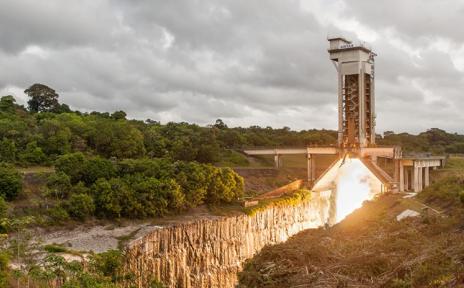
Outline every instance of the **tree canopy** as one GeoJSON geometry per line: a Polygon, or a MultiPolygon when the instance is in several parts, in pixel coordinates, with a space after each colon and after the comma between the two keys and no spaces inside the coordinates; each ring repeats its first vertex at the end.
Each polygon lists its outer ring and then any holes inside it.
{"type": "Polygon", "coordinates": [[[57,94],[55,90],[43,84],[35,83],[23,92],[30,97],[28,105],[31,112],[41,112],[52,111],[59,107],[58,99],[59,95],[57,94]]]}

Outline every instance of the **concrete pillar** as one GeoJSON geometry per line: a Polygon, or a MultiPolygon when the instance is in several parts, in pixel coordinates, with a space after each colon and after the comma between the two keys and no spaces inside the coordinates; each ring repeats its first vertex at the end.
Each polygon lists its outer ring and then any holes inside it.
{"type": "Polygon", "coordinates": [[[405,170],[404,181],[405,191],[409,191],[410,188],[409,183],[409,177],[410,179],[409,175],[410,171],[409,167],[405,167],[404,170],[405,170]]]}
{"type": "Polygon", "coordinates": [[[403,164],[401,160],[398,160],[399,164],[399,190],[400,192],[404,192],[405,191],[404,186],[404,168],[403,164]]]}
{"type": "Polygon", "coordinates": [[[344,81],[344,77],[340,70],[340,66],[335,66],[337,67],[338,77],[338,114],[339,112],[338,119],[338,142],[339,146],[342,146],[343,142],[343,93],[344,81]]]}
{"type": "Polygon", "coordinates": [[[365,113],[366,109],[365,105],[365,101],[364,74],[363,65],[361,65],[361,68],[358,75],[358,84],[359,106],[359,135],[358,135],[361,146],[364,147],[367,143],[366,144],[365,131],[365,113]]]}
{"type": "Polygon", "coordinates": [[[419,183],[418,182],[419,186],[419,191],[420,193],[423,189],[423,167],[418,167],[419,175],[418,181],[419,183]]]}
{"type": "Polygon", "coordinates": [[[414,166],[413,168],[414,170],[413,177],[412,182],[413,180],[413,191],[417,193],[417,192],[421,192],[419,190],[419,167],[414,166]]]}
{"type": "Polygon", "coordinates": [[[311,176],[311,154],[307,154],[307,179],[309,183],[312,183],[312,179],[313,180],[311,176]]]}
{"type": "Polygon", "coordinates": [[[428,187],[430,184],[430,167],[425,167],[425,178],[424,176],[425,180],[424,187],[428,187]]]}
{"type": "Polygon", "coordinates": [[[274,155],[275,168],[279,168],[280,166],[280,156],[277,154],[274,155]]]}
{"type": "Polygon", "coordinates": [[[311,169],[310,174],[311,172],[311,177],[312,181],[315,181],[316,179],[316,162],[314,157],[311,157],[311,169]]]}

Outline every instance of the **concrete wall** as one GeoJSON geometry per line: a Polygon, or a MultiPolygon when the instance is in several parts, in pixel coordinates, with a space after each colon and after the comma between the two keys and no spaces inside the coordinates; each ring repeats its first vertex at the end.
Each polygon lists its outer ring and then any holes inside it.
{"type": "Polygon", "coordinates": [[[229,217],[215,217],[156,229],[141,238],[135,240],[128,245],[126,270],[134,273],[137,280],[137,287],[147,287],[152,279],[159,279],[169,287],[189,288],[216,287],[226,288],[233,287],[237,282],[237,273],[242,270],[243,263],[261,250],[264,246],[279,243],[285,241],[294,234],[306,229],[319,227],[328,221],[330,204],[330,195],[314,193],[311,200],[297,206],[275,207],[259,212],[252,216],[244,215],[229,217]]]}

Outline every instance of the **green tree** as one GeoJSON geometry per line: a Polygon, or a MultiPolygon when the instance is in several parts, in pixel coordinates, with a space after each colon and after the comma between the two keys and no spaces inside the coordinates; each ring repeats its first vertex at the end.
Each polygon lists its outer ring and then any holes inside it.
{"type": "Polygon", "coordinates": [[[127,211],[131,210],[134,205],[133,195],[135,194],[125,182],[118,178],[113,178],[109,180],[101,178],[92,186],[91,190],[94,195],[96,210],[97,215],[101,217],[114,218],[119,218],[122,216],[130,216],[127,211]]]}
{"type": "Polygon", "coordinates": [[[71,133],[70,129],[55,119],[46,119],[41,122],[40,127],[40,132],[42,137],[41,145],[47,155],[60,155],[69,152],[71,147],[70,143],[71,139],[71,133]]]}
{"type": "Polygon", "coordinates": [[[59,95],[51,88],[43,84],[36,83],[31,86],[23,92],[31,98],[28,102],[30,112],[42,112],[51,111],[58,106],[58,99],[59,95]]]}
{"type": "Polygon", "coordinates": [[[2,96],[0,99],[0,112],[8,113],[10,114],[14,114],[15,112],[15,105],[16,101],[14,97],[10,95],[6,96],[2,96]]]}
{"type": "Polygon", "coordinates": [[[87,185],[91,185],[96,182],[100,178],[109,179],[114,176],[115,176],[116,172],[115,168],[112,162],[106,159],[99,157],[88,159],[85,163],[84,168],[82,171],[82,179],[87,185]]]}
{"type": "Polygon", "coordinates": [[[214,127],[218,128],[219,129],[226,129],[228,128],[226,124],[224,123],[222,119],[217,119],[215,122],[214,127]]]}
{"type": "Polygon", "coordinates": [[[2,288],[6,288],[8,284],[7,280],[8,276],[9,268],[9,258],[10,258],[7,252],[5,251],[1,251],[0,254],[0,287],[2,288]]]}
{"type": "Polygon", "coordinates": [[[71,182],[76,183],[82,180],[82,176],[86,165],[86,160],[84,156],[80,151],[75,153],[71,153],[60,156],[55,162],[56,171],[65,173],[71,177],[71,182]]]}
{"type": "Polygon", "coordinates": [[[4,139],[0,141],[0,161],[7,162],[11,162],[9,163],[15,162],[16,158],[17,149],[15,145],[14,141],[10,140],[6,138],[2,138],[4,139]]]}
{"type": "Polygon", "coordinates": [[[7,203],[2,196],[1,198],[0,196],[0,219],[8,217],[7,216],[8,209],[8,205],[7,203]]]}
{"type": "Polygon", "coordinates": [[[31,164],[42,164],[46,162],[47,158],[45,154],[41,148],[37,146],[37,142],[33,141],[29,143],[28,143],[25,150],[23,152],[19,153],[19,159],[23,162],[31,164]]]}
{"type": "Polygon", "coordinates": [[[115,111],[115,112],[111,114],[111,118],[115,119],[116,120],[125,120],[127,115],[124,111],[115,111]]]}
{"type": "Polygon", "coordinates": [[[134,190],[134,194],[136,195],[138,204],[137,206],[137,210],[131,211],[132,216],[142,218],[146,217],[161,216],[166,214],[170,211],[177,211],[185,207],[185,198],[181,191],[180,186],[176,183],[174,179],[163,179],[159,180],[154,178],[144,178],[136,177],[131,179],[130,183],[134,190]]]}
{"type": "Polygon", "coordinates": [[[111,142],[111,156],[119,158],[136,158],[144,156],[146,151],[144,145],[144,141],[143,134],[136,128],[130,125],[125,122],[118,122],[113,124],[113,138],[111,142]]]}
{"type": "Polygon", "coordinates": [[[95,206],[92,197],[86,194],[72,194],[66,204],[66,209],[68,213],[72,218],[83,221],[88,217],[93,215],[95,211],[95,206]]]}
{"type": "Polygon", "coordinates": [[[50,175],[47,180],[47,186],[49,190],[48,192],[50,196],[51,196],[57,199],[63,199],[67,198],[70,192],[72,186],[71,185],[71,181],[69,176],[63,172],[60,171],[58,172],[50,175]]]}
{"type": "Polygon", "coordinates": [[[182,191],[185,196],[186,200],[186,204],[191,207],[195,207],[199,205],[203,204],[206,197],[208,185],[209,177],[207,174],[207,170],[202,165],[192,162],[178,162],[175,169],[176,181],[181,187],[182,191]]]}
{"type": "Polygon", "coordinates": [[[116,157],[121,159],[128,158],[135,158],[142,157],[145,153],[144,140],[142,132],[126,121],[117,121],[99,118],[95,123],[95,129],[90,137],[90,142],[99,154],[106,157],[116,157]]]}
{"type": "Polygon", "coordinates": [[[208,202],[215,204],[222,202],[228,203],[238,199],[243,196],[243,178],[241,177],[230,168],[210,168],[212,177],[208,188],[208,202]]]}
{"type": "Polygon", "coordinates": [[[0,196],[7,200],[12,200],[16,198],[22,188],[22,180],[21,176],[14,166],[0,163],[0,196]]]}
{"type": "Polygon", "coordinates": [[[113,282],[116,282],[121,274],[123,266],[123,254],[118,250],[109,250],[109,251],[97,254],[90,258],[90,262],[91,268],[98,272],[107,277],[111,277],[113,282]]]}

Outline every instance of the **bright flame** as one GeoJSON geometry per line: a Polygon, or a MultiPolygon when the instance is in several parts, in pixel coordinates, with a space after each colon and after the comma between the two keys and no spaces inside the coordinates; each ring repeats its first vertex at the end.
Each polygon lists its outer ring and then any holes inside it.
{"type": "Polygon", "coordinates": [[[346,158],[341,158],[335,163],[331,167],[313,186],[313,192],[329,192],[332,203],[330,207],[328,224],[332,225],[338,223],[355,210],[361,207],[364,201],[373,199],[378,194],[382,193],[383,189],[383,184],[367,166],[363,161],[357,158],[350,159],[347,154],[346,158]]]}
{"type": "Polygon", "coordinates": [[[376,193],[371,188],[371,181],[378,180],[361,161],[360,159],[353,158],[355,159],[346,159],[345,162],[338,170],[336,182],[336,222],[338,223],[355,210],[361,207],[364,201],[373,199],[376,193]]]}

